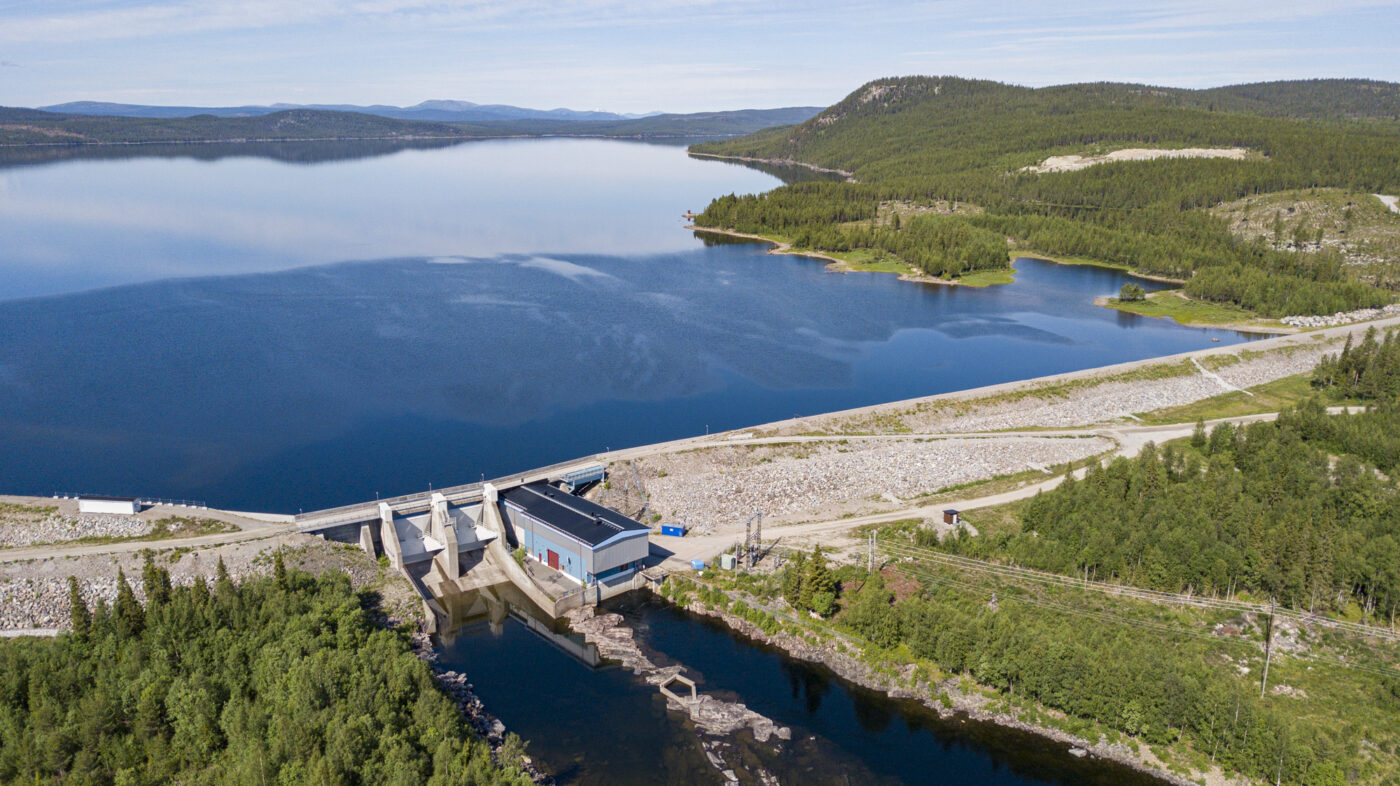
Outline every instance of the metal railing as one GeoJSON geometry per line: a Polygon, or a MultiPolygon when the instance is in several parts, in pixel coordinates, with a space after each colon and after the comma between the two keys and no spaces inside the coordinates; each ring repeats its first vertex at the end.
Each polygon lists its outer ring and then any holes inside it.
{"type": "MultiPolygon", "coordinates": [[[[148,506],[163,506],[208,509],[207,503],[202,500],[194,500],[142,497],[131,497],[138,504],[148,506]]],[[[102,498],[110,498],[117,495],[101,495],[88,493],[54,492],[52,498],[57,499],[102,498]]]]}
{"type": "Polygon", "coordinates": [[[561,470],[588,461],[602,463],[596,454],[483,481],[438,489],[434,489],[299,514],[295,517],[297,524],[303,529],[310,527],[318,528],[378,518],[378,505],[382,502],[399,512],[398,508],[415,503],[426,503],[433,493],[442,493],[450,502],[480,496],[483,483],[490,483],[496,486],[520,484],[539,477],[555,474],[561,470]]]}

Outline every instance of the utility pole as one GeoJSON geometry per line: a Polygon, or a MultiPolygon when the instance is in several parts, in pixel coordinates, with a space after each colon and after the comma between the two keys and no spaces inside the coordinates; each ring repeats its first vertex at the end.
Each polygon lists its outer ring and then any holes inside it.
{"type": "Polygon", "coordinates": [[[875,560],[876,534],[872,531],[869,536],[868,541],[869,545],[868,550],[868,570],[871,574],[875,572],[875,560]]]}
{"type": "Polygon", "coordinates": [[[763,511],[758,510],[745,521],[745,537],[742,551],[736,555],[747,568],[754,568],[757,561],[761,543],[761,522],[763,511]]]}
{"type": "Polygon", "coordinates": [[[1266,658],[1263,670],[1261,685],[1261,698],[1264,698],[1267,688],[1267,679],[1271,656],[1271,648],[1272,630],[1276,605],[1275,599],[1271,599],[1269,619],[1266,629],[1266,658]]]}
{"type": "Polygon", "coordinates": [[[756,564],[761,548],[762,535],[761,533],[763,510],[757,510],[754,532],[754,540],[751,546],[751,559],[750,568],[756,564]]]}

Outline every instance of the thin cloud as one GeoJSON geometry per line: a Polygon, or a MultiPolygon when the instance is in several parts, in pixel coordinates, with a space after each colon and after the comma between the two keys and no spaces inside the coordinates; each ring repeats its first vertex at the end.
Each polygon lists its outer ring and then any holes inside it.
{"type": "Polygon", "coordinates": [[[123,7],[109,7],[59,14],[21,16],[7,20],[0,30],[0,40],[74,42],[170,36],[224,31],[263,30],[314,25],[351,25],[358,24],[425,29],[474,29],[533,26],[570,27],[645,25],[663,21],[692,22],[709,17],[757,21],[767,15],[760,0],[574,0],[565,3],[536,0],[502,3],[491,0],[301,0],[293,4],[278,0],[186,0],[170,3],[148,3],[123,7]]]}
{"type": "Polygon", "coordinates": [[[1390,41],[1400,40],[1400,16],[1388,12],[1397,0],[1159,0],[1151,5],[1100,0],[1055,5],[1018,0],[877,2],[866,0],[304,0],[89,0],[78,3],[8,3],[0,0],[0,48],[30,67],[25,80],[12,79],[10,103],[46,104],[82,99],[201,105],[290,102],[411,104],[428,97],[526,106],[680,111],[830,103],[869,79],[911,73],[947,73],[1035,85],[1110,79],[1196,87],[1258,74],[1263,78],[1347,75],[1393,80],[1400,78],[1390,41]]]}

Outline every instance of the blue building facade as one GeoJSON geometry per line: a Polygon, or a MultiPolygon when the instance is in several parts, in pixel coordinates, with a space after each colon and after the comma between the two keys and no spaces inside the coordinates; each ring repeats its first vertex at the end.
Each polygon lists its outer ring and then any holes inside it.
{"type": "Polygon", "coordinates": [[[504,509],[517,541],[530,557],[586,585],[623,575],[640,568],[649,552],[649,527],[610,509],[544,483],[532,483],[506,490],[501,496],[504,509]]]}

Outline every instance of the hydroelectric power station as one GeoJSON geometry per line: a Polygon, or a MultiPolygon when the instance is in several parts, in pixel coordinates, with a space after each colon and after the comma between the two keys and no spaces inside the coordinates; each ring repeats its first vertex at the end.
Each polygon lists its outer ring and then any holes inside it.
{"type": "Polygon", "coordinates": [[[373,557],[386,557],[392,567],[406,576],[423,598],[434,622],[445,617],[440,598],[509,581],[545,612],[557,617],[572,608],[597,602],[640,586],[648,578],[641,572],[650,551],[649,526],[579,495],[604,480],[607,472],[602,463],[581,460],[496,479],[297,515],[297,530],[341,542],[357,544],[373,557]]]}

